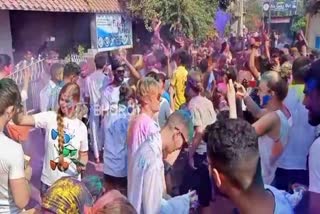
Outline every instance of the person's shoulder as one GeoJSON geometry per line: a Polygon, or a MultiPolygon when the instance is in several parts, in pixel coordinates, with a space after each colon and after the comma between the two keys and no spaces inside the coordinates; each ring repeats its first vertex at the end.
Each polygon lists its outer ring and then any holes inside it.
{"type": "Polygon", "coordinates": [[[56,120],[57,114],[57,112],[55,111],[44,111],[46,112],[41,112],[34,115],[35,116],[40,116],[48,119],[49,120],[53,119],[56,120]]]}
{"type": "Polygon", "coordinates": [[[320,155],[320,137],[319,137],[317,138],[316,138],[310,148],[310,153],[316,153],[320,155]]]}
{"type": "Polygon", "coordinates": [[[137,155],[147,160],[149,160],[150,163],[154,163],[155,159],[156,161],[158,157],[155,151],[156,151],[155,147],[157,147],[161,148],[162,145],[159,144],[163,143],[161,141],[161,135],[158,133],[152,133],[154,134],[150,134],[141,145],[137,152],[137,155]]]}
{"type": "Polygon", "coordinates": [[[87,128],[83,121],[79,120],[81,119],[76,118],[74,119],[77,124],[78,124],[79,130],[81,132],[85,131],[86,132],[87,132],[87,128]]]}
{"type": "Polygon", "coordinates": [[[111,93],[112,93],[112,92],[114,88],[114,86],[109,84],[107,85],[105,86],[107,87],[101,88],[102,94],[102,95],[107,96],[111,93]]]}
{"type": "Polygon", "coordinates": [[[270,112],[269,112],[265,114],[261,117],[261,119],[265,119],[271,121],[280,121],[280,117],[279,116],[278,111],[272,111],[270,112]]]}
{"type": "Polygon", "coordinates": [[[197,96],[193,98],[189,101],[189,107],[192,108],[200,108],[213,106],[212,102],[210,100],[203,96],[197,96]]]}
{"type": "Polygon", "coordinates": [[[23,153],[22,146],[22,145],[6,136],[2,133],[1,132],[0,138],[1,143],[0,145],[0,150],[1,148],[1,147],[7,152],[5,153],[11,156],[14,152],[14,154],[18,154],[18,152],[19,152],[23,153]]]}
{"type": "Polygon", "coordinates": [[[286,196],[286,192],[281,190],[279,190],[273,186],[265,185],[265,189],[272,193],[273,197],[274,197],[275,207],[274,214],[280,214],[284,213],[289,214],[293,213],[293,207],[290,202],[288,198],[286,196]]]}

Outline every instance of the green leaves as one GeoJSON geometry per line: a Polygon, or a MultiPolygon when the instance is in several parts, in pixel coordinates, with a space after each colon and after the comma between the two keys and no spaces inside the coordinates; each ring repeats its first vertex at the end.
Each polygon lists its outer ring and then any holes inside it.
{"type": "Polygon", "coordinates": [[[294,18],[294,19],[293,23],[291,27],[291,31],[296,32],[300,31],[298,30],[303,30],[304,32],[306,25],[306,18],[305,16],[302,16],[298,17],[294,18]]]}
{"type": "Polygon", "coordinates": [[[143,19],[148,30],[152,30],[150,26],[153,19],[157,17],[165,24],[171,25],[173,30],[176,23],[181,23],[185,34],[190,37],[200,39],[205,37],[209,29],[213,28],[213,21],[217,6],[218,1],[212,0],[131,0],[128,5],[129,9],[134,17],[138,17],[143,19]]]}

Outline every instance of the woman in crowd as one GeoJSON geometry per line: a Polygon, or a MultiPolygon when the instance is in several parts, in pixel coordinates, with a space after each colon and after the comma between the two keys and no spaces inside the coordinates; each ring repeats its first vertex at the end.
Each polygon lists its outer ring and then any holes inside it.
{"type": "Polygon", "coordinates": [[[48,112],[43,112],[33,115],[25,115],[22,113],[17,114],[13,119],[14,122],[19,125],[32,126],[45,129],[46,134],[45,139],[45,152],[44,161],[41,178],[41,194],[43,195],[50,186],[61,177],[68,176],[77,176],[80,180],[80,174],[85,168],[88,158],[88,146],[87,129],[84,123],[76,117],[76,107],[80,100],[80,90],[78,85],[74,83],[67,83],[61,90],[59,96],[59,107],[57,112],[50,111],[48,112]]]}
{"type": "MultiPolygon", "coordinates": [[[[258,93],[260,100],[261,109],[246,92],[243,96],[248,111],[252,113],[254,117],[258,119],[253,125],[259,137],[259,151],[261,159],[262,173],[264,184],[271,184],[275,177],[275,172],[278,166],[278,161],[282,154],[286,146],[288,139],[288,134],[291,122],[291,114],[283,102],[287,95],[288,89],[288,84],[287,79],[283,79],[277,72],[272,71],[262,74],[258,93]]],[[[245,91],[244,87],[236,84],[238,91],[245,91]]],[[[230,105],[230,109],[236,107],[230,105]]]]}
{"type": "Polygon", "coordinates": [[[224,56],[225,58],[226,56],[226,61],[229,65],[230,64],[233,58],[232,55],[232,53],[231,53],[229,44],[227,42],[223,42],[225,43],[222,43],[220,54],[224,56]]]}

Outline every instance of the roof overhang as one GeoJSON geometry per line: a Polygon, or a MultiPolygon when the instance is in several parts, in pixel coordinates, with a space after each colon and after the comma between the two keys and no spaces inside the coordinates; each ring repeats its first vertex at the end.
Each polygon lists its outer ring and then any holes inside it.
{"type": "Polygon", "coordinates": [[[59,12],[72,12],[93,13],[119,13],[124,11],[123,6],[119,0],[0,0],[0,10],[12,10],[35,11],[59,12]]]}

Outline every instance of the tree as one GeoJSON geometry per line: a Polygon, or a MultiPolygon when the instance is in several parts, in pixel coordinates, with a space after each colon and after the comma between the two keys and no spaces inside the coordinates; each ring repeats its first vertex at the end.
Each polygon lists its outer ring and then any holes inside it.
{"type": "Polygon", "coordinates": [[[176,24],[179,23],[182,25],[182,29],[187,36],[193,38],[201,39],[206,37],[208,31],[213,28],[213,21],[215,12],[218,5],[218,1],[212,0],[131,0],[128,7],[134,17],[137,17],[143,19],[145,23],[147,29],[151,30],[150,25],[152,20],[157,17],[165,24],[169,25],[175,28],[176,24]]]}
{"type": "Polygon", "coordinates": [[[258,30],[262,15],[262,7],[261,0],[247,0],[244,5],[245,9],[245,19],[244,24],[248,29],[249,31],[253,31],[258,30]]]}
{"type": "Polygon", "coordinates": [[[301,30],[305,31],[306,25],[306,17],[304,16],[297,16],[299,17],[295,17],[293,21],[293,23],[291,27],[291,31],[294,32],[299,32],[297,31],[301,30]]]}

